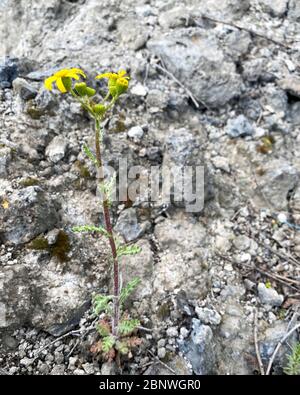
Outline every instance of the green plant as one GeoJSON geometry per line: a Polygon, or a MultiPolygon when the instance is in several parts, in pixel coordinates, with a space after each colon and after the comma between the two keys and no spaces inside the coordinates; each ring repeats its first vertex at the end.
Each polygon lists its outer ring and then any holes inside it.
{"type": "Polygon", "coordinates": [[[297,343],[292,349],[292,351],[290,355],[288,357],[288,361],[287,365],[284,369],[284,373],[285,373],[288,375],[300,375],[300,343],[297,343]]]}
{"type": "MultiPolygon", "coordinates": [[[[97,184],[100,192],[104,221],[104,226],[89,225],[77,226],[73,228],[73,232],[95,232],[107,238],[111,250],[113,273],[113,295],[95,295],[93,299],[93,309],[96,316],[102,315],[96,327],[102,339],[92,347],[92,352],[105,354],[108,359],[113,359],[117,351],[121,353],[128,353],[130,348],[139,344],[138,338],[132,336],[140,321],[130,319],[127,313],[123,311],[124,302],[140,282],[135,278],[122,288],[120,284],[120,269],[119,260],[121,256],[137,254],[141,249],[136,245],[123,245],[115,238],[110,213],[112,191],[115,183],[115,175],[108,180],[105,178],[101,148],[103,134],[102,123],[116,103],[120,96],[128,90],[129,78],[124,70],[114,73],[107,73],[99,75],[95,79],[108,79],[106,97],[101,97],[100,102],[96,100],[96,91],[84,82],[73,83],[73,79],[78,81],[81,77],[86,78],[85,74],[81,69],[73,68],[61,70],[45,80],[45,86],[48,90],[52,90],[54,82],[61,93],[70,93],[90,115],[94,121],[94,151],[85,144],[83,150],[87,157],[97,168],[97,184]]],[[[89,176],[86,168],[80,165],[81,173],[85,176],[89,176]]]]}

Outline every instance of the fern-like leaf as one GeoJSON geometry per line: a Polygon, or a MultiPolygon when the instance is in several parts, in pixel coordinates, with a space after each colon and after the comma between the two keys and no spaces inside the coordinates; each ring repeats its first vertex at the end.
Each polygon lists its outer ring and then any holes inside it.
{"type": "Polygon", "coordinates": [[[107,237],[109,237],[109,233],[104,228],[100,226],[88,225],[83,225],[81,226],[76,226],[72,228],[72,231],[77,233],[92,232],[97,232],[107,237]]]}
{"type": "Polygon", "coordinates": [[[84,145],[83,148],[83,150],[86,155],[93,163],[93,164],[97,166],[97,162],[96,158],[93,153],[92,153],[90,148],[86,145],[84,145]]]}
{"type": "Polygon", "coordinates": [[[127,336],[131,334],[140,324],[140,321],[136,319],[122,319],[124,320],[120,321],[118,328],[119,332],[122,336],[127,336]]]}
{"type": "Polygon", "coordinates": [[[123,287],[120,293],[120,304],[122,305],[129,296],[134,292],[137,287],[141,282],[142,281],[138,278],[134,278],[124,287],[123,287]]]}
{"type": "Polygon", "coordinates": [[[115,338],[112,336],[107,336],[102,339],[102,350],[104,353],[108,353],[113,347],[115,344],[115,338]]]}
{"type": "Polygon", "coordinates": [[[95,295],[93,299],[93,304],[92,302],[93,308],[93,310],[94,314],[98,316],[101,312],[106,312],[108,309],[108,305],[112,299],[114,297],[110,296],[100,295],[95,295]]]}
{"type": "Polygon", "coordinates": [[[141,252],[141,247],[140,247],[136,245],[123,245],[118,247],[117,252],[118,257],[124,256],[127,255],[133,255],[137,254],[141,252]]]}

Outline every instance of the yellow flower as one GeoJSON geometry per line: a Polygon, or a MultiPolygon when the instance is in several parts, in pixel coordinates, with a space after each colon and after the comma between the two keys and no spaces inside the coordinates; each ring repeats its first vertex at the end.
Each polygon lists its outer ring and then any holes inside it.
{"type": "Polygon", "coordinates": [[[82,77],[86,78],[86,76],[84,72],[80,69],[76,68],[73,68],[69,69],[64,69],[59,71],[52,76],[46,79],[44,83],[47,90],[52,90],[53,84],[55,81],[57,86],[57,88],[61,91],[59,92],[65,93],[70,90],[71,86],[71,81],[72,79],[79,80],[79,75],[84,76],[82,77]]]}
{"type": "Polygon", "coordinates": [[[128,87],[129,79],[130,79],[125,70],[121,70],[117,73],[112,73],[110,72],[101,74],[96,77],[96,79],[108,78],[108,84],[109,92],[113,97],[118,96],[126,91],[128,87]]]}
{"type": "Polygon", "coordinates": [[[9,204],[8,199],[7,201],[6,199],[2,201],[2,206],[4,210],[5,208],[5,210],[9,208],[9,204]]]}

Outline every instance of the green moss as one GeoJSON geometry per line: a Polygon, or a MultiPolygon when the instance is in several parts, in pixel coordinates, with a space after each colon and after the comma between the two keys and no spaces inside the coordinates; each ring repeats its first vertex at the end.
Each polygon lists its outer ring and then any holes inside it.
{"type": "Polygon", "coordinates": [[[170,313],[170,307],[168,303],[163,303],[159,308],[157,313],[157,317],[162,321],[169,317],[170,313]]]}
{"type": "Polygon", "coordinates": [[[37,185],[41,184],[40,183],[40,181],[36,178],[33,177],[29,177],[25,179],[21,181],[20,180],[20,185],[21,185],[25,187],[37,185]]]}
{"type": "Polygon", "coordinates": [[[79,172],[81,177],[89,179],[91,178],[91,175],[88,169],[82,162],[78,161],[76,161],[75,164],[78,169],[79,172]]]}
{"type": "Polygon", "coordinates": [[[126,129],[126,127],[125,122],[119,119],[116,123],[116,125],[114,129],[112,131],[116,133],[120,133],[125,131],[126,129]]]}
{"type": "Polygon", "coordinates": [[[35,250],[47,250],[49,249],[49,245],[47,239],[44,237],[38,237],[32,241],[28,246],[28,248],[35,250]]]}
{"type": "Polygon", "coordinates": [[[44,250],[50,253],[51,257],[55,257],[61,262],[67,262],[69,259],[67,255],[71,248],[70,243],[69,236],[65,232],[61,230],[58,234],[56,242],[52,245],[50,245],[45,237],[38,237],[31,242],[28,246],[29,249],[36,250],[44,250]]]}
{"type": "Polygon", "coordinates": [[[39,119],[44,113],[43,111],[39,109],[32,105],[33,106],[28,106],[26,110],[27,114],[33,119],[39,119]]]}

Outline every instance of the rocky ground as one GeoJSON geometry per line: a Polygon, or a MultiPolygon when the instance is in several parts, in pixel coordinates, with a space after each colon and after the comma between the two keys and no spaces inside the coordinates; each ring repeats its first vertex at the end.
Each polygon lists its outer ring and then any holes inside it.
{"type": "MultiPolygon", "coordinates": [[[[257,374],[259,370],[253,334],[257,330],[259,351],[265,368],[281,337],[298,322],[300,301],[300,123],[300,3],[296,0],[187,0],[183,1],[137,0],[110,1],[86,0],[52,0],[45,2],[34,0],[1,0],[0,5],[0,298],[0,374],[73,374],[78,375],[126,373],[135,374],[257,374]],[[112,207],[116,229],[128,241],[135,241],[143,248],[140,255],[126,258],[123,263],[124,277],[139,276],[143,281],[130,303],[132,314],[141,318],[143,344],[122,365],[121,371],[115,366],[95,359],[89,350],[95,338],[89,309],[91,293],[109,291],[108,251],[105,242],[96,236],[73,234],[71,226],[98,222],[101,211],[96,194],[95,171],[82,152],[82,144],[92,142],[91,121],[69,97],[45,91],[42,80],[61,67],[80,67],[92,76],[104,71],[125,68],[131,76],[130,88],[109,122],[105,145],[105,161],[112,166],[120,157],[127,157],[129,165],[165,165],[202,163],[206,167],[204,209],[198,214],[187,213],[183,207],[161,201],[151,205],[130,201],[112,207]]],[[[282,374],[289,353],[300,337],[296,330],[281,348],[274,361],[272,374],[282,374]]]]}

